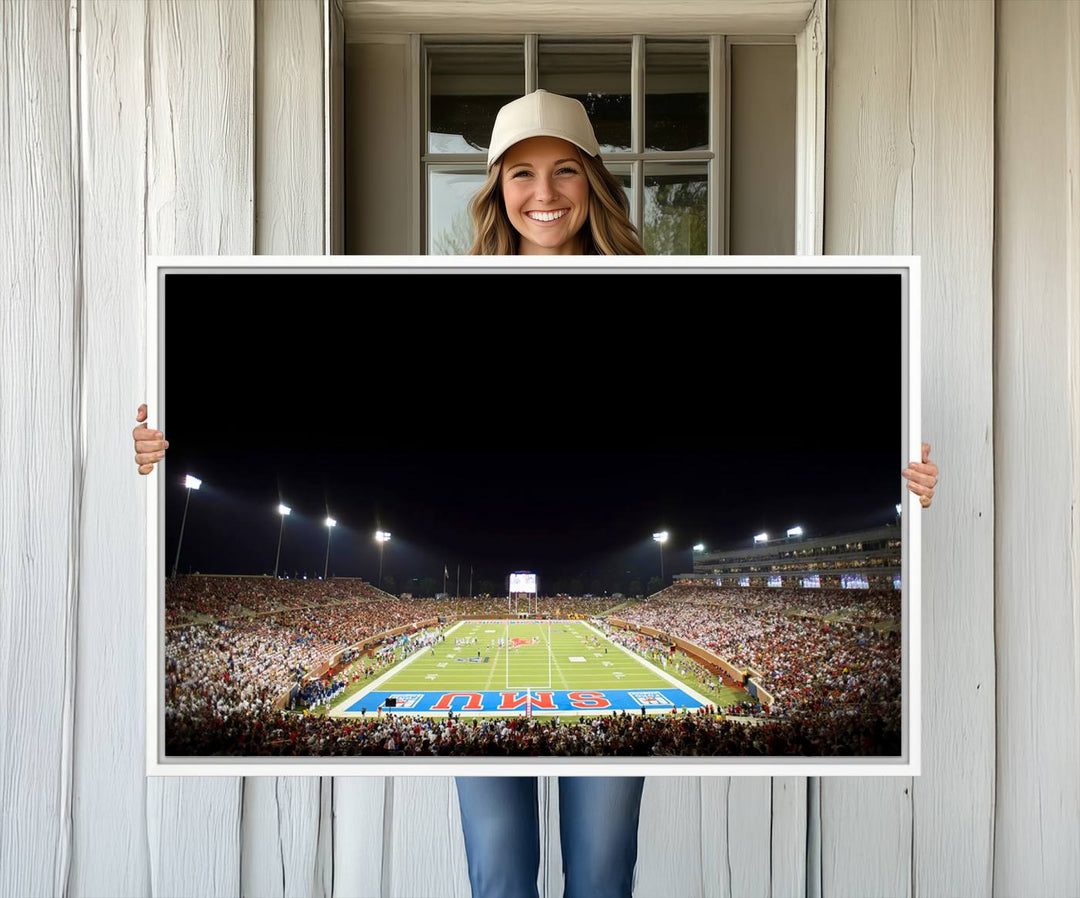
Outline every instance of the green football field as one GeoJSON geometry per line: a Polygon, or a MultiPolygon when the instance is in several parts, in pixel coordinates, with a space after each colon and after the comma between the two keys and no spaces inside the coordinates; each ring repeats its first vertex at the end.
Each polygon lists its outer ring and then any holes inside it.
{"type": "Polygon", "coordinates": [[[359,692],[340,702],[331,712],[334,716],[371,712],[391,694],[400,702],[399,710],[421,713],[479,713],[482,700],[484,713],[520,713],[531,699],[535,714],[575,714],[602,713],[619,710],[666,712],[679,707],[695,708],[710,701],[674,678],[667,678],[660,668],[621,648],[582,621],[466,621],[450,627],[443,641],[419,651],[359,692]],[[455,693],[476,694],[481,698],[452,697],[455,693]]]}

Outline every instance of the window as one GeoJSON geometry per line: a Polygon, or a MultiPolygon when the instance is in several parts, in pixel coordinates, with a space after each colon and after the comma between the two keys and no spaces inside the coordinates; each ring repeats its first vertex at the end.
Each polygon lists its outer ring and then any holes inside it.
{"type": "Polygon", "coordinates": [[[423,39],[421,49],[420,203],[421,250],[428,254],[465,254],[473,237],[466,204],[485,179],[487,144],[498,108],[536,87],[576,97],[583,103],[593,123],[605,163],[625,187],[634,221],[650,254],[717,254],[725,252],[786,253],[795,252],[795,45],[792,37],[779,37],[762,48],[739,40],[738,53],[724,36],[690,37],[526,35],[513,37],[423,39]],[[769,171],[762,172],[761,155],[753,141],[768,143],[769,171]],[[738,179],[739,206],[733,211],[728,179],[738,179]],[[728,121],[734,121],[746,137],[732,144],[728,121]],[[741,238],[734,247],[726,236],[732,223],[740,227],[741,238]],[[745,97],[737,113],[732,104],[745,97]]]}

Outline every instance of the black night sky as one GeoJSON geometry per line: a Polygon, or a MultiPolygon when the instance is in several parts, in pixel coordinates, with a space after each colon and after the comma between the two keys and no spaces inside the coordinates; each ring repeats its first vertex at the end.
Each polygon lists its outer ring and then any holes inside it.
{"type": "Polygon", "coordinates": [[[696,541],[715,549],[750,543],[758,531],[778,536],[797,523],[811,536],[891,522],[901,491],[900,277],[893,275],[848,274],[684,275],[457,273],[327,273],[169,275],[165,303],[165,411],[149,409],[170,442],[165,466],[166,570],[172,568],[185,503],[184,474],[204,480],[190,500],[179,570],[209,573],[272,573],[280,528],[279,500],[293,509],[284,526],[279,573],[322,575],[327,547],[326,515],[335,517],[328,573],[378,580],[377,527],[394,534],[384,553],[383,585],[397,591],[441,590],[445,564],[452,593],[459,564],[462,591],[489,589],[502,594],[508,571],[536,570],[543,593],[625,591],[660,574],[654,531],[668,529],[664,574],[686,572],[696,541]]]}

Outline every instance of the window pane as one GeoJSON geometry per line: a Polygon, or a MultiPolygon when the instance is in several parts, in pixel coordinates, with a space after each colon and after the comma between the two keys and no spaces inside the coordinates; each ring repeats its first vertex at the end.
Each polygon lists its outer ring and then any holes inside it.
{"type": "Polygon", "coordinates": [[[632,183],[632,167],[628,164],[609,164],[605,161],[605,167],[612,173],[622,186],[629,202],[632,218],[632,211],[634,208],[634,197],[632,183]]]}
{"type": "Polygon", "coordinates": [[[706,163],[647,163],[644,172],[644,245],[647,253],[658,255],[687,254],[706,254],[708,235],[707,168],[706,163]]]}
{"type": "Polygon", "coordinates": [[[709,45],[707,41],[647,41],[645,67],[645,151],[709,150],[709,45]]]}
{"type": "Polygon", "coordinates": [[[428,47],[429,129],[427,143],[428,153],[453,153],[486,152],[497,111],[507,102],[523,95],[525,90],[523,43],[517,42],[512,44],[481,44],[428,47]]]}
{"type": "Polygon", "coordinates": [[[467,210],[467,203],[484,182],[486,178],[485,167],[481,165],[452,167],[444,166],[428,168],[428,255],[466,255],[473,240],[472,226],[467,210]]]}
{"type": "Polygon", "coordinates": [[[614,41],[581,43],[553,40],[539,41],[538,85],[541,89],[575,98],[582,102],[593,125],[602,153],[629,151],[631,147],[631,61],[632,45],[629,39],[614,41]]]}

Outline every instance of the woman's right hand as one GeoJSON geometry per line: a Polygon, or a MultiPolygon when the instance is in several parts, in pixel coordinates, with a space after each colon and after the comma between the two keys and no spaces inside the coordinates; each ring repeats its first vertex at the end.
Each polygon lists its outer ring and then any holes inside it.
{"type": "Polygon", "coordinates": [[[138,472],[143,475],[149,474],[154,468],[155,463],[163,459],[169,442],[163,438],[163,433],[155,430],[149,430],[146,423],[147,413],[147,404],[140,404],[137,414],[136,421],[144,422],[134,428],[132,433],[134,441],[135,455],[135,461],[139,465],[138,472]]]}

